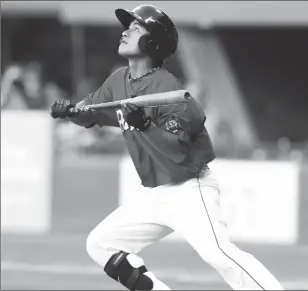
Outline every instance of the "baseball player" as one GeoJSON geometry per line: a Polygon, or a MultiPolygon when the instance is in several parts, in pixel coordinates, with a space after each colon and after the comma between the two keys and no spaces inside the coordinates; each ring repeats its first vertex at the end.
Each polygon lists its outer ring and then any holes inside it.
{"type": "Polygon", "coordinates": [[[137,254],[144,248],[158,241],[175,230],[179,232],[197,252],[203,260],[216,269],[223,278],[233,289],[282,290],[281,286],[270,272],[257,260],[251,255],[240,250],[227,237],[227,227],[222,218],[219,205],[220,197],[218,184],[207,164],[215,158],[210,138],[204,125],[206,118],[201,106],[192,98],[188,103],[162,107],[148,108],[140,108],[133,104],[135,96],[183,89],[176,78],[163,67],[164,62],[176,51],[178,43],[178,33],[172,21],[164,12],[151,5],[141,5],[131,11],[118,9],[114,12],[124,28],[119,46],[118,53],[128,60],[128,66],[118,69],[108,77],[99,89],[77,104],[64,100],[55,102],[51,109],[51,115],[55,118],[68,118],[77,125],[89,128],[95,125],[120,127],[122,131],[131,157],[146,192],[119,207],[101,222],[89,235],[87,241],[87,252],[93,260],[103,267],[106,274],[130,290],[172,290],[145,267],[143,259],[137,254]],[[105,109],[91,112],[85,105],[114,101],[128,99],[120,109],[105,109]]]}

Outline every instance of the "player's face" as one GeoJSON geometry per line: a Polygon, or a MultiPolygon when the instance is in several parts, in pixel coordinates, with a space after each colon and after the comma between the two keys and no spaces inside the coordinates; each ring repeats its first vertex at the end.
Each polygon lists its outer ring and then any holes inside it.
{"type": "Polygon", "coordinates": [[[149,32],[135,20],[130,24],[129,28],[122,33],[122,38],[121,38],[119,47],[118,52],[121,56],[129,58],[130,57],[140,56],[143,54],[142,53],[139,48],[138,43],[139,40],[141,36],[149,32]]]}

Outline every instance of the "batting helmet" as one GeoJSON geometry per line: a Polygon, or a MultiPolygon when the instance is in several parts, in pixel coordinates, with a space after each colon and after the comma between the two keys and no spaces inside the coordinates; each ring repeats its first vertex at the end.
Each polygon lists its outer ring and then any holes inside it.
{"type": "Polygon", "coordinates": [[[128,29],[132,21],[137,20],[141,25],[147,29],[148,33],[140,37],[139,43],[139,47],[141,51],[155,59],[157,61],[164,61],[165,59],[176,51],[178,44],[178,34],[175,26],[169,17],[162,11],[154,6],[150,5],[142,5],[137,7],[131,11],[123,9],[116,9],[115,12],[116,16],[121,23],[125,29],[128,29]]]}

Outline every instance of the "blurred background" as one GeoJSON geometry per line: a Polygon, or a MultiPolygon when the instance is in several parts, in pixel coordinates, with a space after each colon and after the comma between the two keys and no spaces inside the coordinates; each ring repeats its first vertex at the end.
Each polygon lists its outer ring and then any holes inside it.
{"type": "MultiPolygon", "coordinates": [[[[132,9],[145,2],[135,1],[1,1],[1,290],[124,290],[120,285],[105,276],[104,271],[89,258],[85,250],[86,236],[106,216],[137,191],[141,191],[140,184],[127,153],[119,128],[81,128],[66,121],[53,120],[49,113],[50,104],[62,98],[78,101],[101,85],[109,74],[127,62],[116,54],[121,28],[114,14],[116,8],[132,9]]],[[[178,29],[180,41],[178,50],[166,66],[185,86],[202,105],[207,117],[206,125],[213,141],[217,158],[211,165],[220,182],[223,210],[230,223],[230,236],[237,245],[254,255],[270,269],[286,289],[308,289],[308,43],[308,3],[304,1],[197,1],[163,2],[147,1],[162,9],[172,18],[178,29]]],[[[172,288],[179,290],[197,289],[201,290],[230,289],[212,268],[207,266],[178,234],[174,234],[142,252],[147,266],[172,288]]]]}

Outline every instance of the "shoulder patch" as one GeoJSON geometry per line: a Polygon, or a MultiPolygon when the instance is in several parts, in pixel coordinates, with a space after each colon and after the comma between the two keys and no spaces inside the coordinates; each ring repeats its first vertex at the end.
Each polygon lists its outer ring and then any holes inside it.
{"type": "Polygon", "coordinates": [[[179,117],[175,116],[171,116],[165,121],[164,125],[164,129],[169,132],[175,134],[176,134],[181,131],[183,131],[179,117]]]}

